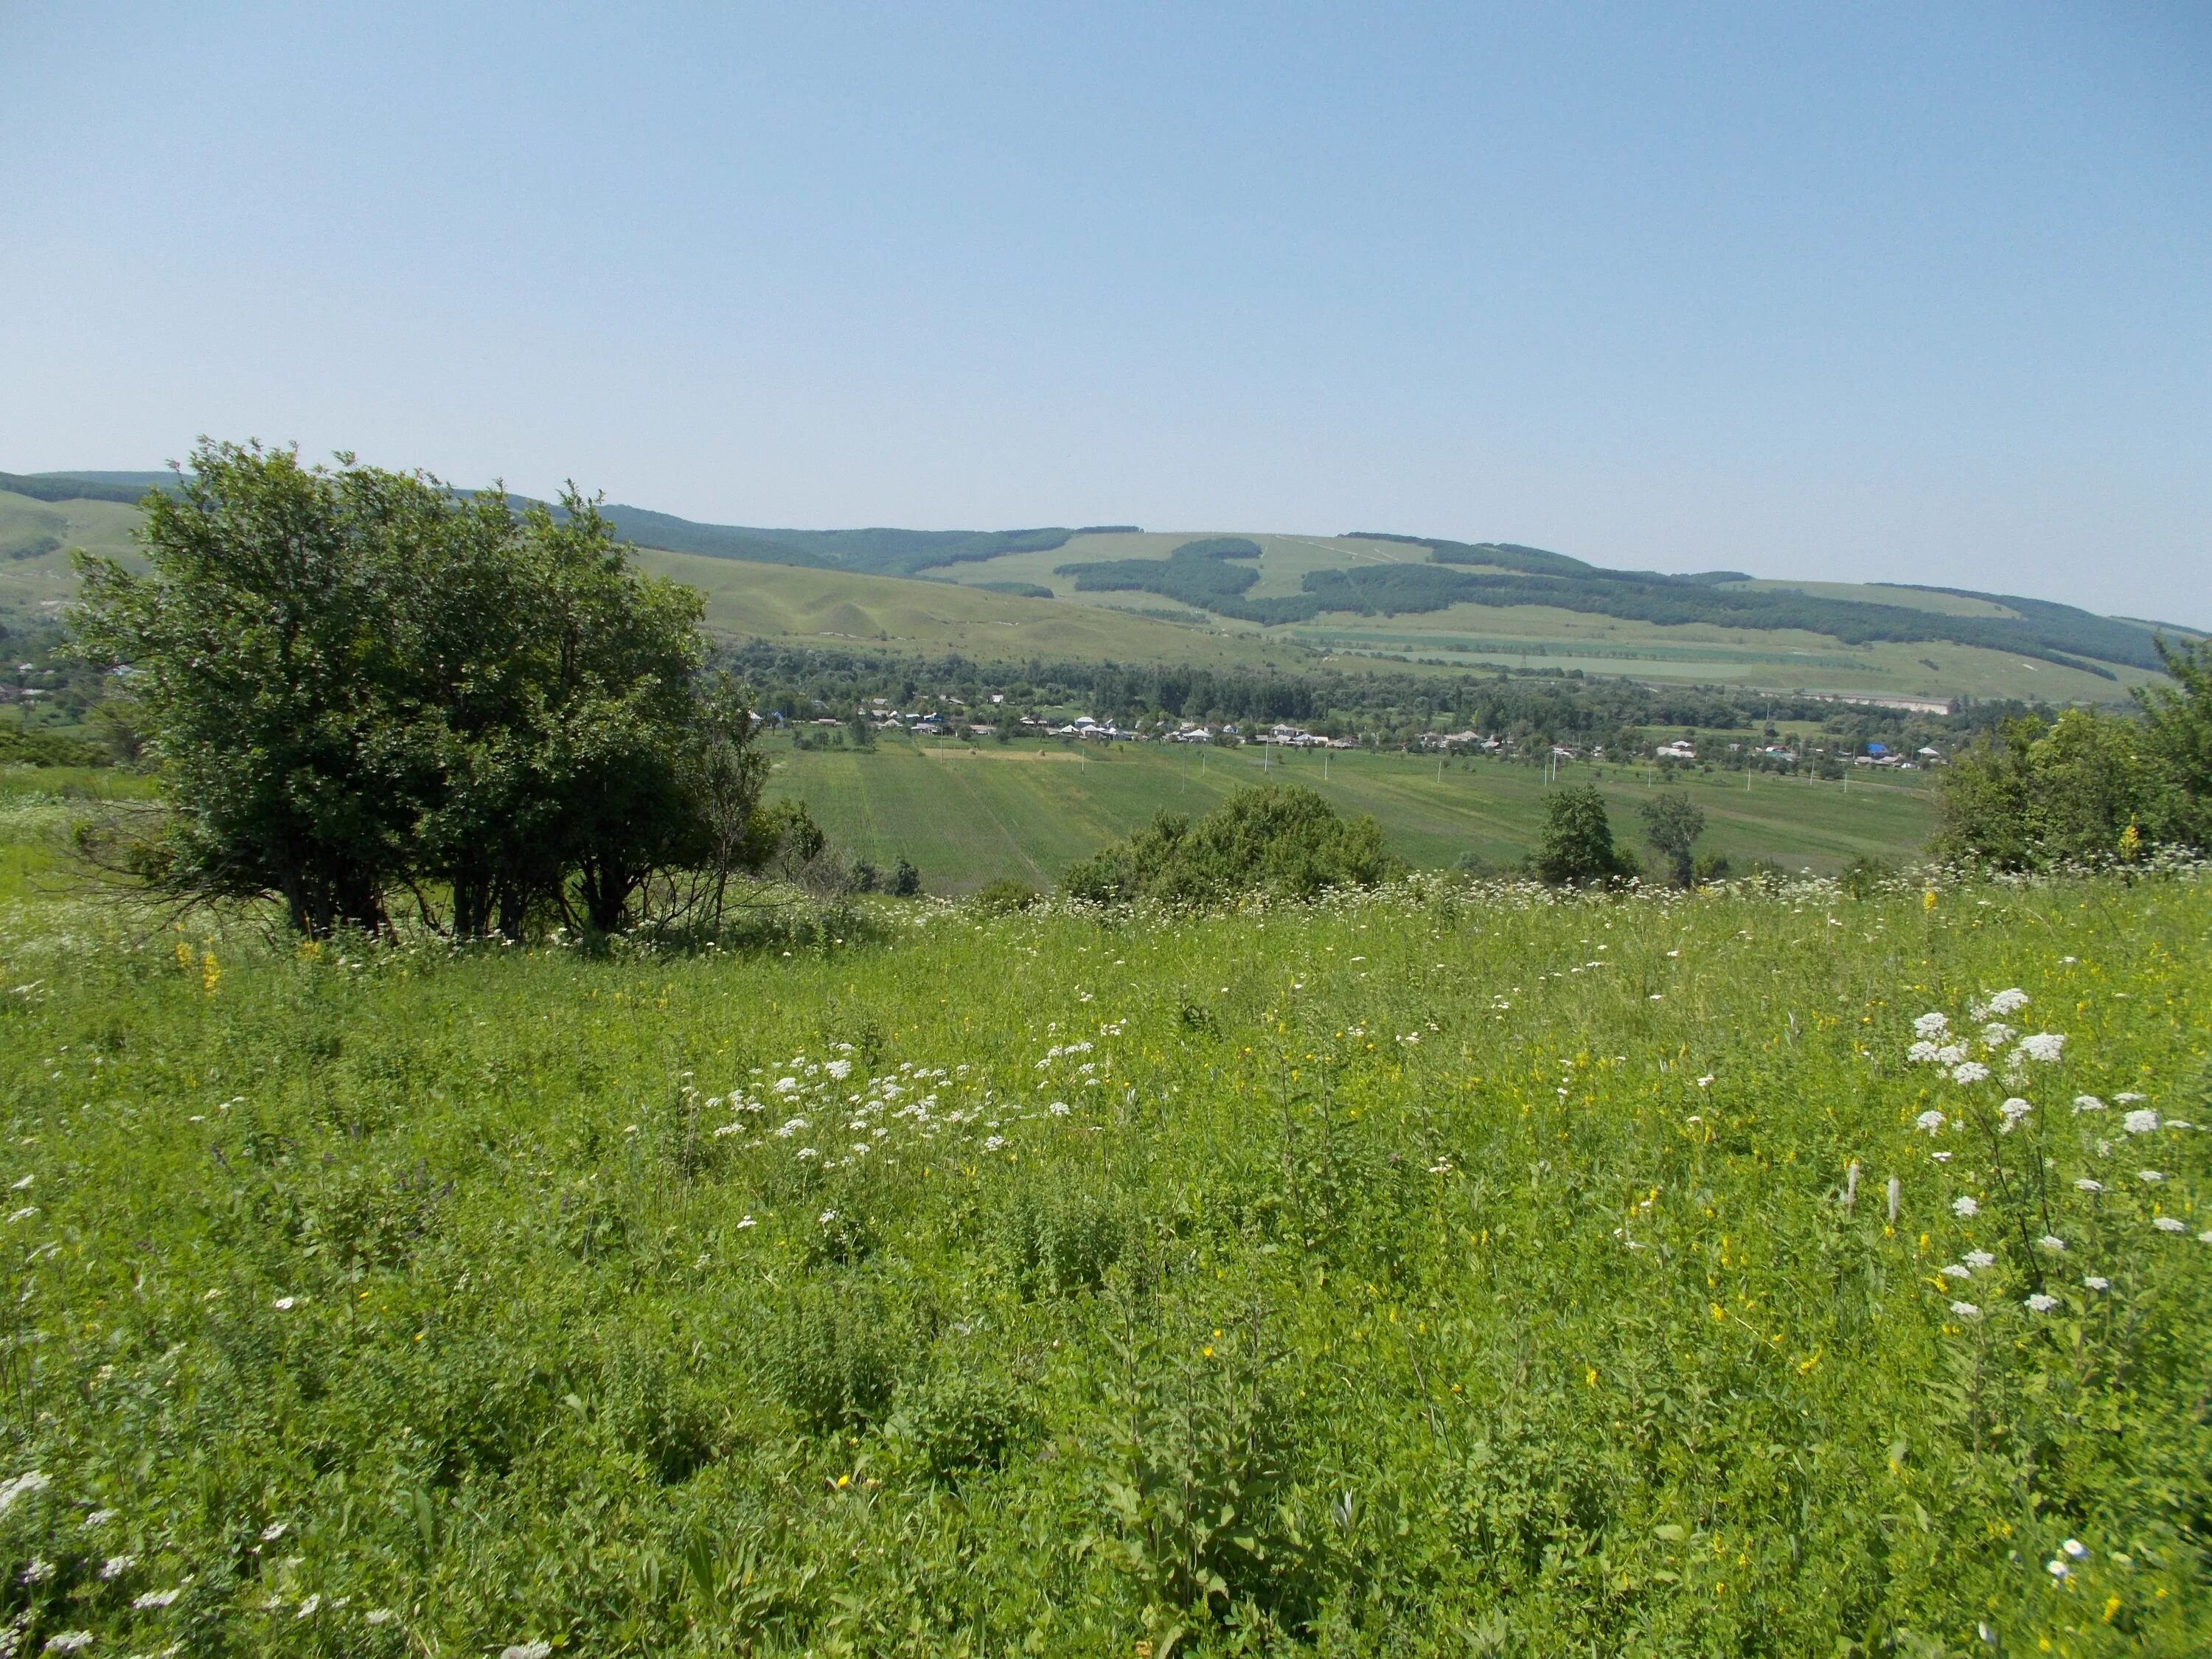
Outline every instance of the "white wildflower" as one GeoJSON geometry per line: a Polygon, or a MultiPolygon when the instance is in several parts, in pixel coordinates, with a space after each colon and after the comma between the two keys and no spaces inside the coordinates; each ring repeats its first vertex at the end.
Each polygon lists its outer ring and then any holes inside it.
{"type": "Polygon", "coordinates": [[[2014,1027],[1994,1022],[1984,1026],[1980,1034],[1980,1039],[1985,1048],[1992,1049],[2002,1048],[2019,1034],[2014,1027]]]}
{"type": "Polygon", "coordinates": [[[126,1553],[106,1558],[99,1571],[99,1577],[104,1581],[112,1581],[129,1571],[136,1564],[136,1557],[126,1553]]]}
{"type": "Polygon", "coordinates": [[[118,1511],[112,1508],[102,1508],[95,1510],[86,1516],[82,1524],[82,1529],[88,1531],[96,1530],[116,1518],[118,1511]]]}
{"type": "Polygon", "coordinates": [[[2085,1559],[2090,1552],[2077,1540],[2070,1537],[2064,1540],[2061,1547],[2065,1554],[2076,1560],[2085,1559]]]}
{"type": "Polygon", "coordinates": [[[1951,1313],[1960,1317],[1969,1319],[1980,1317],[1981,1310],[1975,1304],[1963,1301],[1954,1301],[1950,1304],[1951,1313]]]}
{"type": "Polygon", "coordinates": [[[2030,998],[2023,990],[2014,988],[1995,994],[1983,1007],[1984,1016],[1998,1017],[2012,1014],[2029,1005],[2030,998]]]}
{"type": "Polygon", "coordinates": [[[1936,1049],[1935,1058],[1938,1063],[1948,1066],[1960,1063],[1966,1059],[1968,1051],[1962,1044],[1948,1044],[1936,1049]]]}
{"type": "Polygon", "coordinates": [[[2124,1130],[2129,1134],[2143,1134],[2155,1132],[2160,1127],[2160,1120],[2154,1109],[2137,1109],[2126,1113],[2123,1121],[2124,1130]]]}
{"type": "Polygon", "coordinates": [[[275,1299],[271,1304],[274,1309],[280,1311],[289,1311],[297,1304],[298,1298],[289,1295],[275,1299]]]}
{"type": "Polygon", "coordinates": [[[17,1209],[8,1215],[6,1218],[7,1224],[11,1224],[31,1218],[41,1212],[37,1206],[27,1206],[17,1209]]]}
{"type": "Polygon", "coordinates": [[[1906,1058],[1910,1063],[1932,1063],[1936,1060],[1939,1052],[1938,1045],[1930,1041],[1919,1041],[1911,1045],[1907,1051],[1906,1058]]]}
{"type": "Polygon", "coordinates": [[[810,1127],[808,1121],[802,1118],[795,1117],[778,1127],[774,1133],[779,1138],[787,1139],[810,1127]]]}
{"type": "Polygon", "coordinates": [[[1972,1278],[1971,1269],[1960,1264],[1949,1264],[1940,1269],[1940,1277],[1966,1279],[1972,1278]]]}
{"type": "Polygon", "coordinates": [[[365,1623],[373,1626],[381,1626],[392,1621],[396,1616],[392,1610],[387,1607],[377,1607],[368,1611],[363,1615],[365,1623]]]}
{"type": "Polygon", "coordinates": [[[2111,1288],[2111,1281],[2106,1277],[2096,1275],[2088,1275],[2084,1278],[2083,1283],[2088,1289],[2097,1291],[2106,1291],[2111,1288]]]}
{"type": "Polygon", "coordinates": [[[2057,1298],[2045,1293],[2038,1292],[2032,1294],[2024,1299],[2024,1305],[2033,1312],[2040,1313],[2048,1312],[2057,1305],[2057,1298]]]}
{"type": "Polygon", "coordinates": [[[2185,1224],[2173,1217],[2160,1217],[2154,1219],[2153,1225],[2160,1231],[2177,1234],[2186,1231],[2185,1224]]]}
{"type": "Polygon", "coordinates": [[[787,1075],[776,1079],[773,1086],[777,1093],[787,1095],[798,1093],[800,1085],[796,1077],[787,1075]]]}
{"type": "Polygon", "coordinates": [[[1979,1206],[1976,1200],[1968,1195],[1961,1195],[1954,1200],[1951,1208],[1955,1215],[1962,1218],[1972,1218],[1978,1214],[1979,1206]]]}
{"type": "Polygon", "coordinates": [[[273,1542],[281,1538],[288,1529],[288,1523],[278,1520],[264,1528],[259,1535],[263,1542],[273,1542]]]}
{"type": "Polygon", "coordinates": [[[850,1075],[854,1063],[849,1060],[842,1058],[827,1062],[823,1069],[831,1079],[841,1082],[850,1075]]]}
{"type": "Polygon", "coordinates": [[[2123,1091],[2115,1096],[2114,1099],[2124,1106],[2144,1100],[2148,1097],[2141,1093],[2131,1091],[2123,1091]]]}
{"type": "Polygon", "coordinates": [[[57,1570],[53,1562],[46,1559],[34,1557],[27,1564],[18,1577],[18,1583],[27,1587],[48,1582],[54,1577],[57,1570]]]}
{"type": "Polygon", "coordinates": [[[2073,1102],[2073,1111],[2077,1115],[2087,1112],[2100,1112],[2107,1109],[2106,1103],[2094,1095],[2084,1094],[2075,1097],[2073,1102]]]}
{"type": "Polygon", "coordinates": [[[1945,1036],[1949,1026],[1947,1015],[1938,1012],[1929,1012],[1914,1019],[1914,1029],[1916,1036],[1923,1039],[1933,1039],[1945,1036]]]}
{"type": "Polygon", "coordinates": [[[51,1484],[50,1477],[41,1471],[32,1469],[9,1480],[0,1482],[0,1514],[4,1514],[18,1498],[42,1491],[51,1484]]]}
{"type": "Polygon", "coordinates": [[[307,1597],[301,1603],[294,1615],[295,1619],[303,1620],[312,1617],[319,1608],[322,1600],[320,1593],[314,1593],[307,1597]]]}
{"type": "Polygon", "coordinates": [[[2138,1178],[2148,1184],[2156,1184],[2163,1182],[2166,1178],[2163,1173],[2157,1170],[2147,1169],[2138,1171],[2138,1178]]]}
{"type": "Polygon", "coordinates": [[[1714,1075],[1709,1074],[1696,1079],[1696,1085],[1701,1089],[1708,1088],[1716,1079],[1714,1075]]]}
{"type": "Polygon", "coordinates": [[[1976,1084],[1987,1079],[1990,1075],[1990,1068],[1982,1063],[1974,1061],[1965,1061],[1952,1066],[1950,1075],[1954,1082],[1963,1085],[1976,1084]]]}
{"type": "Polygon", "coordinates": [[[737,1224],[738,1230],[750,1229],[757,1224],[755,1218],[751,1214],[746,1213],[737,1224]]]}
{"type": "Polygon", "coordinates": [[[1002,1136],[994,1134],[987,1138],[982,1144],[982,1149],[986,1152],[995,1152],[1006,1145],[1006,1139],[1002,1136]]]}
{"type": "Polygon", "coordinates": [[[2041,1033],[2029,1036],[2021,1039],[2018,1052],[2027,1059],[2045,1063],[2053,1063],[2061,1060],[2066,1039],[2063,1034],[2041,1033]]]}
{"type": "Polygon", "coordinates": [[[2073,1183],[2077,1189],[2086,1193],[2097,1194],[2103,1192],[2105,1188],[2100,1182],[2090,1177],[2081,1177],[2073,1183]]]}
{"type": "Polygon", "coordinates": [[[94,1640],[93,1633],[84,1630],[72,1630],[60,1632],[48,1638],[41,1651],[51,1653],[68,1653],[80,1651],[91,1646],[94,1640]]]}
{"type": "Polygon", "coordinates": [[[810,1146],[799,1149],[794,1156],[801,1161],[811,1160],[820,1156],[818,1150],[810,1146]]]}
{"type": "Polygon", "coordinates": [[[1932,1135],[1941,1132],[1947,1121],[1943,1113],[1936,1109],[1930,1109],[1921,1113],[1915,1121],[1915,1127],[1923,1133],[1932,1135]]]}
{"type": "Polygon", "coordinates": [[[2010,1133],[2033,1109],[2029,1102],[2018,1097],[2012,1097],[2004,1101],[2000,1107],[2002,1118],[2001,1133],[2010,1133]]]}
{"type": "Polygon", "coordinates": [[[131,1605],[136,1610],[143,1611],[164,1609],[173,1604],[181,1594],[181,1587],[173,1587],[162,1590],[146,1592],[134,1598],[131,1605]]]}
{"type": "Polygon", "coordinates": [[[2070,1577],[2071,1570],[2065,1562],[2054,1557],[2046,1565],[2046,1571],[2054,1579],[2063,1580],[2070,1577]]]}
{"type": "Polygon", "coordinates": [[[1069,1115],[1071,1109],[1066,1103],[1055,1101],[1050,1103],[1048,1109],[1051,1115],[1063,1117],[1069,1115]]]}
{"type": "Polygon", "coordinates": [[[1967,1266],[1978,1271],[1987,1268],[1994,1265],[1996,1259],[1993,1254],[1988,1251],[1978,1249],[1967,1253],[1963,1258],[1967,1266]]]}
{"type": "Polygon", "coordinates": [[[2053,1253],[2063,1253],[2067,1248],[2066,1242],[2060,1237],[2046,1234],[2038,1240],[2039,1247],[2053,1253]]]}
{"type": "Polygon", "coordinates": [[[522,1644],[512,1644],[502,1650],[499,1659],[549,1659],[551,1650],[550,1644],[540,1638],[522,1644]]]}

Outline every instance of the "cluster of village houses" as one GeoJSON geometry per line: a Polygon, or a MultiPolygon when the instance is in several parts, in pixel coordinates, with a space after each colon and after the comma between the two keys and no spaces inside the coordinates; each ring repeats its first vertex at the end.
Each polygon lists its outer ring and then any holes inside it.
{"type": "MultiPolygon", "coordinates": [[[[1349,750],[1359,746],[1352,737],[1330,737],[1286,723],[1245,730],[1237,723],[1210,725],[1188,720],[1146,732],[1085,715],[1065,720],[1000,714],[983,722],[934,711],[902,712],[880,698],[872,700],[866,718],[876,731],[926,737],[953,735],[957,728],[975,738],[996,737],[999,720],[1012,719],[1015,735],[1103,742],[1139,741],[1232,745],[1248,744],[1296,748],[1349,750]]],[[[1414,738],[1414,747],[1425,752],[1497,754],[1518,749],[1515,740],[1468,730],[1447,733],[1424,732],[1414,738]]],[[[1872,741],[1850,758],[1854,766],[1908,769],[1942,763],[1944,757],[1932,746],[1909,754],[1872,741]]],[[[1688,764],[1699,759],[1694,743],[1686,739],[1655,745],[1652,758],[1688,764]]],[[[1749,757],[1791,767],[1801,759],[1797,751],[1780,744],[1752,748],[1749,757]]],[[[1583,750],[1550,744],[1548,758],[1559,761],[1607,758],[1603,744],[1583,750]]],[[[845,722],[824,716],[808,724],[837,727],[845,722]]],[[[993,703],[1003,704],[1003,696],[994,695],[993,703]]],[[[1741,745],[1729,744],[1730,752],[1741,752],[1741,745]]]]}

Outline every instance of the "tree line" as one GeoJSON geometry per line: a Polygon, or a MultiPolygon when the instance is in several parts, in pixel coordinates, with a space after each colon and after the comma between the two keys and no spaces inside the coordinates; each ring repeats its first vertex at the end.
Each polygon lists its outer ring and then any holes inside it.
{"type": "Polygon", "coordinates": [[[163,892],[190,900],[279,898],[291,927],[307,936],[385,927],[398,901],[459,937],[520,936],[544,924],[611,934],[645,915],[719,926],[734,881],[776,860],[819,858],[823,841],[800,809],[764,809],[751,708],[733,676],[702,673],[701,599],[692,589],[635,572],[597,502],[568,489],[558,506],[516,506],[499,489],[462,495],[426,474],[384,471],[339,454],[336,468],[302,465],[294,453],[202,441],[173,488],[145,495],[143,575],[111,559],[82,556],[74,649],[100,665],[122,668],[129,715],[161,762],[171,807],[157,830],[91,849],[163,892]]]}

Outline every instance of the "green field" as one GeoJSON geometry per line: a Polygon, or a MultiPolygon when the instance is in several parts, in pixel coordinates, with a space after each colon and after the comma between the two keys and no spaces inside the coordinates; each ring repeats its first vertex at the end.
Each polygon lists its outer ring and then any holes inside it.
{"type": "MultiPolygon", "coordinates": [[[[2212,1245],[2207,1103],[2212,887],[2187,878],[1935,888],[1851,901],[1828,886],[1606,899],[1438,887],[1213,918],[1011,916],[878,901],[811,945],[685,957],[275,940],[251,915],[180,927],[37,890],[0,904],[0,1625],[9,1652],[301,1656],[1170,1655],[2185,1655],[2212,1646],[2212,1245]],[[1929,1010],[2018,1079],[1957,1080],[1906,1054],[1929,1010]],[[2009,986],[2030,999],[1984,1045],[1972,1005],[2009,986]],[[2063,1034],[2058,1059],[2029,1060],[2016,1032],[2063,1034]]],[[[0,829],[50,847],[79,804],[17,793],[0,829]]],[[[1012,775],[1018,763],[875,757],[884,775],[1012,775]]]]}
{"type": "MultiPolygon", "coordinates": [[[[1486,760],[1449,762],[1357,751],[1285,755],[1249,747],[1206,754],[1157,745],[947,744],[939,749],[890,740],[872,751],[797,751],[775,740],[771,793],[801,798],[842,849],[885,866],[902,855],[918,866],[930,891],[962,892],[1002,876],[1048,887],[1068,865],[1167,811],[1200,814],[1239,785],[1277,779],[1314,787],[1342,811],[1375,815],[1395,850],[1416,867],[1448,868],[1469,852],[1499,866],[1519,860],[1536,842],[1547,793],[1540,768],[1486,760]]],[[[1903,862],[1915,856],[1935,823],[1932,800],[1917,775],[1891,774],[1877,783],[1859,774],[1845,784],[1775,776],[1683,773],[1678,782],[1708,815],[1704,850],[1724,853],[1740,869],[1758,860],[1831,873],[1856,857],[1903,862]]],[[[1632,842],[1639,833],[1634,810],[1652,786],[1607,767],[1601,782],[1620,839],[1632,842]]],[[[1571,766],[1567,781],[1592,781],[1593,768],[1571,766]]]]}

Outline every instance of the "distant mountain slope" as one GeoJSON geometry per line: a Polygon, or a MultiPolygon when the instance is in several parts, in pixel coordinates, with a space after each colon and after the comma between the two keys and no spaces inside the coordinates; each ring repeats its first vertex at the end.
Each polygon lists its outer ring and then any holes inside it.
{"type": "MultiPolygon", "coordinates": [[[[2192,636],[2201,631],[2102,616],[2051,601],[1934,586],[1819,584],[1821,592],[1727,570],[1681,574],[1609,568],[1549,550],[1508,542],[1471,543],[1392,532],[1354,532],[1337,538],[1304,538],[1319,557],[1266,581],[1255,563],[1262,550],[1246,536],[1200,537],[1162,546],[1167,556],[1076,560],[1048,567],[1037,559],[1080,538],[1109,538],[1103,546],[1164,544],[1127,526],[930,532],[879,527],[828,531],[766,528],[702,522],[620,502],[603,508],[621,535],[641,546],[696,556],[879,576],[913,577],[981,564],[973,584],[1040,599],[1055,592],[1037,578],[1057,574],[1086,594],[1152,593],[1231,621],[1272,629],[1313,623],[1326,615],[1371,618],[1474,613],[1468,607],[1587,616],[1658,628],[1824,636],[1851,647],[1944,643],[2043,663],[2114,683],[2116,669],[2157,672],[2156,632],[2192,636]],[[1906,594],[1943,594],[1988,607],[1978,615],[1907,600],[1906,594]],[[1356,550],[1361,543],[1380,544],[1372,558],[1356,550]]],[[[172,472],[82,471],[0,475],[0,490],[22,503],[135,503],[148,489],[172,486],[172,472]]],[[[72,532],[33,514],[10,532],[9,557],[40,562],[72,532]]]]}

